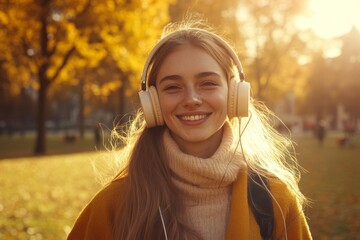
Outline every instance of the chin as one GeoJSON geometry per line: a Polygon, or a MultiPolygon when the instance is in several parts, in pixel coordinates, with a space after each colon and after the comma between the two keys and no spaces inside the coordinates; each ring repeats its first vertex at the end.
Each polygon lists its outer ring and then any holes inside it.
{"type": "Polygon", "coordinates": [[[204,134],[204,132],[208,132],[206,130],[202,130],[200,131],[192,131],[192,132],[188,134],[178,135],[185,141],[191,143],[195,143],[206,142],[206,141],[211,139],[217,135],[215,134],[219,132],[217,131],[213,132],[210,134],[204,134]]]}

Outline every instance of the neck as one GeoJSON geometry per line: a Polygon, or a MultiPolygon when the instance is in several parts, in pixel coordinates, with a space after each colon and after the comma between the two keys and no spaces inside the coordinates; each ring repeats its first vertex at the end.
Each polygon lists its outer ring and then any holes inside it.
{"type": "Polygon", "coordinates": [[[172,137],[175,141],[179,147],[181,151],[187,154],[192,155],[196,157],[203,158],[208,158],[212,156],[215,153],[219,146],[221,142],[223,133],[223,128],[219,130],[213,135],[210,138],[200,142],[194,142],[190,144],[182,139],[170,133],[172,137]]]}
{"type": "Polygon", "coordinates": [[[237,141],[234,137],[233,130],[229,124],[226,124],[221,132],[223,133],[221,142],[214,153],[208,158],[194,156],[194,155],[185,153],[181,149],[168,130],[164,132],[163,139],[165,158],[167,160],[173,176],[178,181],[185,183],[188,183],[193,186],[208,188],[217,188],[227,186],[234,181],[241,167],[245,164],[241,150],[237,148],[237,141]]]}

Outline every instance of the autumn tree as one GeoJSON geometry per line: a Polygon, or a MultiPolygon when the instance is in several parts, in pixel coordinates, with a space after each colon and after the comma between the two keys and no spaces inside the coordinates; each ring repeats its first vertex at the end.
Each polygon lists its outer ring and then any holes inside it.
{"type": "Polygon", "coordinates": [[[323,119],[326,115],[333,114],[336,110],[336,100],[338,96],[338,90],[336,84],[336,72],[333,67],[334,59],[328,59],[324,58],[322,52],[319,52],[314,55],[312,62],[307,66],[310,70],[309,76],[307,80],[307,84],[303,87],[304,97],[301,101],[300,112],[304,114],[311,114],[315,115],[316,119],[319,120],[323,119]]]}
{"type": "Polygon", "coordinates": [[[338,103],[343,105],[352,118],[356,119],[360,118],[360,106],[359,108],[360,97],[360,34],[359,30],[353,27],[351,31],[347,34],[341,37],[342,44],[341,53],[339,57],[334,61],[333,67],[336,71],[337,91],[340,93],[337,99],[338,103]]]}
{"type": "Polygon", "coordinates": [[[338,38],[334,39],[336,43],[340,41],[341,53],[338,57],[326,57],[326,48],[322,49],[314,54],[311,62],[305,66],[309,71],[309,76],[306,82],[303,86],[303,95],[301,99],[300,109],[303,114],[314,114],[318,120],[328,116],[332,116],[334,120],[334,125],[337,118],[337,108],[342,105],[353,120],[357,120],[360,115],[358,104],[360,100],[359,94],[360,90],[360,32],[354,27],[350,32],[338,38]]]}
{"type": "Polygon", "coordinates": [[[244,55],[248,78],[252,85],[254,96],[271,104],[284,93],[295,88],[297,83],[301,81],[304,77],[300,70],[298,60],[306,47],[305,41],[301,37],[301,33],[296,25],[296,18],[305,12],[307,1],[297,0],[293,1],[287,0],[271,0],[261,1],[241,0],[239,3],[239,26],[246,40],[244,44],[246,51],[244,55]]]}
{"type": "Polygon", "coordinates": [[[26,0],[22,1],[7,1],[0,5],[0,22],[2,42],[0,51],[6,64],[5,68],[9,76],[16,85],[26,84],[37,89],[37,135],[34,153],[41,154],[46,152],[46,132],[45,123],[47,118],[46,111],[48,100],[48,91],[60,78],[64,81],[84,79],[85,74],[77,74],[78,79],[73,78],[75,72],[79,72],[86,68],[95,68],[106,55],[110,54],[116,63],[120,72],[127,78],[129,82],[134,80],[139,74],[139,69],[148,46],[154,42],[167,16],[167,1],[116,1],[108,0],[103,1],[81,0],[70,1],[44,0],[26,0]]]}
{"type": "Polygon", "coordinates": [[[221,1],[213,0],[200,0],[196,1],[186,0],[178,0],[169,6],[171,21],[177,22],[189,18],[189,19],[194,18],[194,20],[201,20],[206,22],[210,27],[214,27],[217,31],[225,37],[231,40],[232,44],[241,46],[242,39],[241,36],[241,29],[238,24],[238,19],[239,0],[225,0],[221,1]]]}
{"type": "MultiPolygon", "coordinates": [[[[24,128],[22,126],[25,122],[24,116],[28,118],[33,116],[33,100],[26,91],[27,87],[31,84],[31,81],[34,77],[33,65],[28,62],[23,61],[32,55],[32,51],[26,48],[26,43],[23,37],[18,37],[24,32],[18,24],[20,19],[24,17],[22,13],[10,10],[13,5],[10,1],[3,1],[0,5],[0,67],[1,71],[0,78],[1,97],[0,101],[1,109],[0,120],[4,121],[6,126],[10,128],[8,131],[12,132],[12,129],[15,124],[19,128],[24,128]]],[[[21,4],[17,4],[21,7],[25,6],[21,4]]]]}
{"type": "Polygon", "coordinates": [[[305,79],[306,75],[302,71],[298,59],[304,52],[306,48],[306,40],[304,40],[296,25],[296,18],[305,12],[307,1],[297,0],[293,1],[287,0],[271,0],[261,1],[243,0],[239,1],[229,0],[222,1],[206,0],[193,1],[185,0],[179,0],[170,8],[171,18],[176,21],[182,19],[185,13],[189,15],[199,13],[201,17],[215,27],[218,32],[226,37],[237,48],[239,57],[244,66],[246,78],[251,83],[254,97],[267,101],[269,104],[273,103],[287,91],[296,91],[297,84],[305,79]]]}
{"type": "MultiPolygon", "coordinates": [[[[78,85],[79,93],[79,104],[80,108],[79,115],[80,137],[84,131],[84,126],[85,114],[90,112],[91,105],[85,106],[84,101],[89,102],[94,101],[94,97],[103,104],[103,108],[108,104],[113,105],[114,102],[106,101],[110,95],[116,95],[114,109],[108,109],[115,114],[122,116],[127,111],[126,106],[129,102],[128,98],[139,90],[140,74],[146,57],[151,47],[159,37],[162,31],[162,27],[168,20],[168,16],[167,9],[169,0],[161,1],[107,1],[92,7],[82,17],[78,22],[78,28],[86,28],[92,46],[97,44],[102,56],[100,61],[94,61],[94,56],[90,54],[87,46],[83,47],[84,52],[77,58],[70,59],[70,65],[74,66],[72,84],[78,85]]],[[[93,103],[92,106],[97,105],[93,103]]]]}

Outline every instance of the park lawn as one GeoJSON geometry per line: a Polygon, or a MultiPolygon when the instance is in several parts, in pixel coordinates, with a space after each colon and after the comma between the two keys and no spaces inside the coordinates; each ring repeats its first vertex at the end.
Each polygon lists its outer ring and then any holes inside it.
{"type": "Polygon", "coordinates": [[[306,210],[308,221],[312,231],[314,239],[360,239],[360,189],[359,185],[360,181],[360,137],[356,137],[357,147],[340,148],[336,143],[336,139],[332,138],[326,139],[324,146],[320,147],[314,138],[308,138],[300,140],[297,149],[299,162],[308,172],[304,174],[300,183],[300,187],[304,194],[313,202],[306,210]]]}
{"type": "MultiPolygon", "coordinates": [[[[87,153],[31,158],[7,159],[0,161],[0,239],[64,239],[70,230],[76,217],[83,207],[102,186],[96,181],[91,162],[99,157],[99,153],[87,153]]],[[[299,163],[309,172],[304,174],[300,184],[301,189],[314,202],[306,209],[306,213],[314,239],[360,239],[359,210],[360,190],[358,186],[360,175],[358,171],[360,164],[360,148],[340,149],[335,143],[335,138],[327,139],[324,146],[320,148],[315,140],[311,138],[299,139],[297,148],[299,155],[299,163]]]]}
{"type": "Polygon", "coordinates": [[[65,239],[76,217],[82,208],[100,188],[100,184],[96,182],[91,162],[98,156],[98,153],[83,153],[81,154],[74,154],[54,156],[13,159],[0,161],[0,239],[65,239]]]}
{"type": "MultiPolygon", "coordinates": [[[[76,138],[76,140],[72,142],[68,142],[64,141],[64,133],[51,133],[47,134],[47,155],[59,154],[72,153],[77,152],[92,151],[96,150],[96,146],[93,134],[90,131],[85,134],[83,139],[76,138]]],[[[11,137],[7,135],[0,135],[0,159],[9,158],[24,157],[24,156],[28,157],[33,156],[33,152],[35,144],[35,133],[28,133],[24,135],[19,134],[15,134],[11,137]]]]}

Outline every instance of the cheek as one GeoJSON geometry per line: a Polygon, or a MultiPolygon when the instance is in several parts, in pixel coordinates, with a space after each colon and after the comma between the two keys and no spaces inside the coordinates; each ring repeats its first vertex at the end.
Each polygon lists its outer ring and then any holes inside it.
{"type": "Polygon", "coordinates": [[[226,114],[227,110],[228,100],[227,92],[224,91],[216,95],[213,95],[211,101],[213,105],[214,106],[218,109],[219,109],[223,110],[226,114]]]}
{"type": "Polygon", "coordinates": [[[164,117],[166,118],[167,114],[175,110],[177,104],[176,102],[176,98],[174,97],[169,97],[163,94],[159,94],[159,102],[161,111],[164,117]]]}

